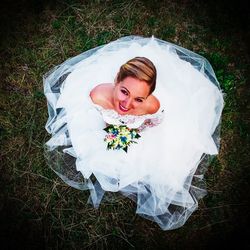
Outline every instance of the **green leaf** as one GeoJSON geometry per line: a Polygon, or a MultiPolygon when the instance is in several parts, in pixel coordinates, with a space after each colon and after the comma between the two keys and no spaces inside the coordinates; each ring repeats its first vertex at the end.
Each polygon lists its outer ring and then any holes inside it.
{"type": "Polygon", "coordinates": [[[128,148],[127,145],[125,148],[122,149],[127,153],[128,148]]]}
{"type": "Polygon", "coordinates": [[[139,139],[141,136],[138,134],[136,134],[135,137],[137,139],[139,139]]]}
{"type": "Polygon", "coordinates": [[[106,131],[108,133],[109,132],[109,128],[107,127],[102,130],[106,131]]]}
{"type": "Polygon", "coordinates": [[[113,127],[114,126],[110,125],[106,127],[107,128],[102,129],[108,133],[110,129],[113,129],[113,127]]]}

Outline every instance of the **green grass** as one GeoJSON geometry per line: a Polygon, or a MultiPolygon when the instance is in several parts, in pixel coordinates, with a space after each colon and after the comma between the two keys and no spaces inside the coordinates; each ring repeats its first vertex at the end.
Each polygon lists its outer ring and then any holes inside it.
{"type": "Polygon", "coordinates": [[[244,236],[247,218],[249,218],[247,203],[249,196],[248,192],[249,166],[249,91],[247,84],[249,73],[249,60],[246,56],[246,48],[243,37],[239,33],[215,32],[213,20],[200,4],[187,1],[113,1],[76,1],[70,0],[53,3],[45,2],[36,13],[24,8],[6,24],[5,37],[1,43],[1,92],[0,113],[1,163],[1,228],[4,241],[13,246],[13,236],[16,243],[27,249],[177,249],[197,249],[203,246],[213,246],[218,238],[224,243],[226,238],[230,238],[229,242],[240,239],[245,240],[244,236]],[[135,203],[120,196],[103,203],[97,211],[88,203],[88,192],[79,191],[65,185],[46,164],[42,145],[50,138],[44,128],[47,118],[47,105],[43,91],[42,76],[51,68],[69,58],[91,48],[110,42],[125,35],[133,35],[154,36],[187,48],[205,56],[212,65],[226,97],[221,126],[221,146],[219,155],[211,163],[205,176],[209,193],[200,203],[199,209],[193,214],[182,228],[172,231],[164,232],[154,223],[135,215],[135,203]],[[237,50],[236,40],[242,44],[241,49],[237,50]]]}

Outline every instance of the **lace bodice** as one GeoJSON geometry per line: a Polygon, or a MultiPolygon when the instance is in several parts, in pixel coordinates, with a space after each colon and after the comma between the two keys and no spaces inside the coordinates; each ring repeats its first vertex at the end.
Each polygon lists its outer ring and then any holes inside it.
{"type": "Polygon", "coordinates": [[[102,106],[95,104],[94,105],[98,111],[99,111],[102,116],[103,120],[108,124],[119,125],[125,125],[130,128],[136,128],[140,130],[140,131],[146,128],[147,127],[152,127],[157,125],[161,123],[164,117],[164,110],[161,110],[154,114],[138,115],[122,115],[118,114],[115,110],[109,109],[104,109],[102,106]]]}

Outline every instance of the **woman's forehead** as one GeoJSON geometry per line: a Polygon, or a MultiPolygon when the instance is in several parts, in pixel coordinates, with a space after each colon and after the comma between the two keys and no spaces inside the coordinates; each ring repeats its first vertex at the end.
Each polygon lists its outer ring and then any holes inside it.
{"type": "Polygon", "coordinates": [[[146,98],[148,96],[150,89],[149,84],[148,86],[147,82],[143,81],[140,80],[132,77],[127,77],[119,83],[122,85],[120,86],[126,88],[130,93],[130,94],[134,96],[146,98]]]}

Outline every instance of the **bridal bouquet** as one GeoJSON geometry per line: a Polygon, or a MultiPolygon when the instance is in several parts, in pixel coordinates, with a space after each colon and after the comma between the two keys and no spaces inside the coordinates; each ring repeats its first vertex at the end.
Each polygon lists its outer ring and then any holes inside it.
{"type": "Polygon", "coordinates": [[[129,147],[131,143],[138,143],[133,139],[137,139],[141,137],[138,133],[137,129],[131,129],[124,125],[119,126],[117,125],[109,125],[104,129],[107,133],[106,137],[105,135],[104,141],[107,142],[107,148],[108,150],[113,149],[113,150],[118,149],[123,149],[126,153],[128,149],[128,145],[129,147]]]}

